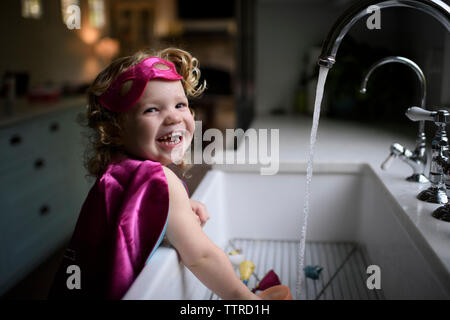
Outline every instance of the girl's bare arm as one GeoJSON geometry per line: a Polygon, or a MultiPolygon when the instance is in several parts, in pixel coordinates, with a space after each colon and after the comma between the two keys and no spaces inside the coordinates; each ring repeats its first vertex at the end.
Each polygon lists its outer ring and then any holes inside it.
{"type": "Polygon", "coordinates": [[[211,290],[223,299],[259,299],[240,280],[234,271],[230,261],[224,252],[211,241],[203,231],[199,223],[197,217],[192,210],[187,193],[176,175],[169,169],[163,166],[169,186],[169,213],[168,224],[166,234],[169,241],[175,248],[179,254],[182,261],[197,278],[211,290]]]}

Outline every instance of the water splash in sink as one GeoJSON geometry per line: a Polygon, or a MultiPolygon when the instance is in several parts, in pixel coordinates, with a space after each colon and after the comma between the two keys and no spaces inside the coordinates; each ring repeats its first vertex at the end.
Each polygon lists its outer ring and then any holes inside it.
{"type": "Polygon", "coordinates": [[[317,84],[312,127],[311,131],[310,140],[309,155],[307,167],[306,188],[303,212],[303,224],[301,228],[301,233],[299,255],[299,266],[297,276],[296,299],[300,299],[301,295],[301,289],[303,277],[304,260],[305,250],[305,244],[309,211],[310,184],[312,179],[313,169],[314,148],[316,140],[320,114],[321,105],[325,83],[329,68],[320,66],[319,75],[317,84]]]}

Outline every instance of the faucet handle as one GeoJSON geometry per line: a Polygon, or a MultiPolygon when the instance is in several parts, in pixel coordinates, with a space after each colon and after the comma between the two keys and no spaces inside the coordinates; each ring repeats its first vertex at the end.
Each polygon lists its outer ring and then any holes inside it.
{"type": "Polygon", "coordinates": [[[415,121],[420,121],[424,120],[429,121],[434,121],[437,114],[437,112],[435,111],[430,111],[417,107],[412,107],[408,108],[405,114],[410,120],[415,121]]]}
{"type": "Polygon", "coordinates": [[[382,170],[387,170],[392,164],[392,163],[396,157],[396,154],[394,153],[390,153],[390,154],[386,159],[380,166],[382,170]]]}
{"type": "Polygon", "coordinates": [[[412,107],[407,110],[405,114],[410,120],[415,121],[432,121],[436,123],[437,125],[442,124],[440,125],[450,122],[450,113],[446,110],[430,111],[417,107],[412,107]]]}
{"type": "Polygon", "coordinates": [[[409,150],[404,148],[403,146],[398,143],[395,143],[391,145],[390,149],[390,153],[388,157],[386,159],[381,165],[381,169],[383,170],[387,170],[392,164],[392,163],[396,157],[404,155],[405,155],[411,158],[412,154],[409,150]]]}

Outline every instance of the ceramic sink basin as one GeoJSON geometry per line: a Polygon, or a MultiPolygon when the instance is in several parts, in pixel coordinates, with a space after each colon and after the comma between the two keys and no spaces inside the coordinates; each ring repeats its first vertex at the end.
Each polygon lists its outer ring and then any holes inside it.
{"type": "MultiPolygon", "coordinates": [[[[226,251],[239,247],[247,258],[255,262],[257,278],[252,277],[248,287],[254,287],[264,274],[272,268],[278,274],[282,283],[290,286],[294,299],[449,299],[449,274],[424,239],[403,217],[406,213],[369,165],[363,164],[315,164],[311,190],[305,259],[305,265],[320,265],[323,269],[319,280],[307,278],[303,281],[302,296],[296,297],[295,286],[299,262],[298,252],[306,183],[306,164],[281,163],[278,174],[270,176],[260,175],[259,170],[248,165],[216,167],[205,176],[192,198],[206,204],[211,217],[204,229],[210,238],[226,251]],[[371,275],[369,265],[379,269],[379,288],[368,287],[368,280],[371,275]]],[[[217,299],[181,262],[175,250],[168,244],[163,244],[156,252],[127,293],[124,299],[217,299]]]]}

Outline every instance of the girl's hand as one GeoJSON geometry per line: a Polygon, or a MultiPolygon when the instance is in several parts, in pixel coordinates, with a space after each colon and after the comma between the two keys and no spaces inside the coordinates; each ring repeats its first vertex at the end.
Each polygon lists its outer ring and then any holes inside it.
{"type": "Polygon", "coordinates": [[[201,226],[203,227],[207,221],[210,217],[205,205],[203,203],[193,200],[190,199],[190,202],[192,210],[196,215],[201,226]]]}

